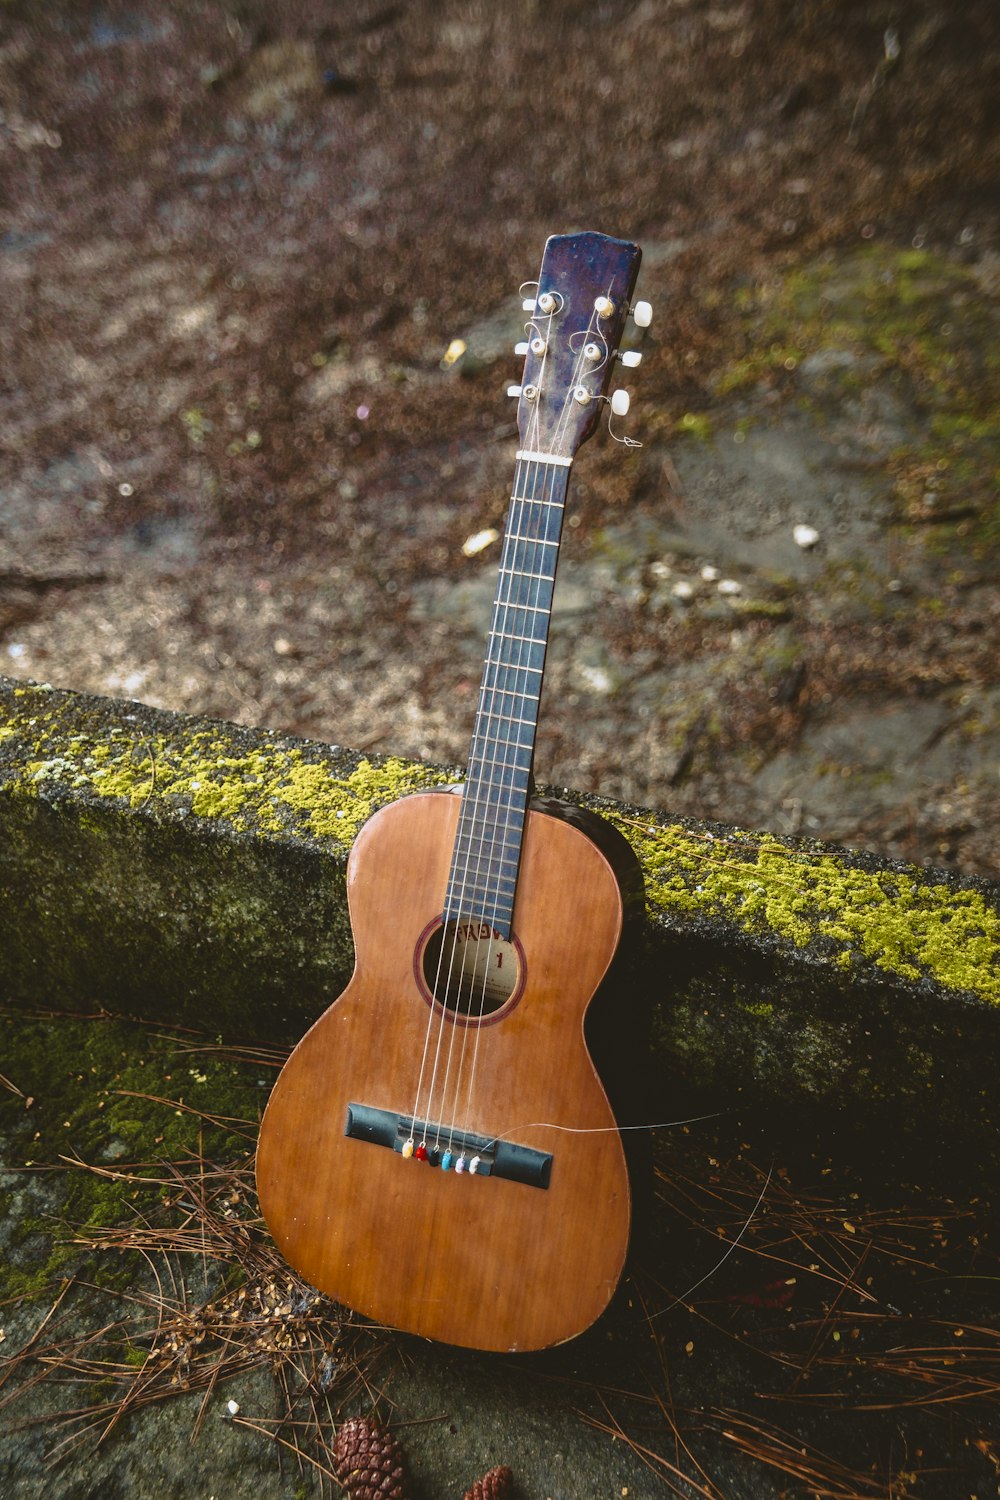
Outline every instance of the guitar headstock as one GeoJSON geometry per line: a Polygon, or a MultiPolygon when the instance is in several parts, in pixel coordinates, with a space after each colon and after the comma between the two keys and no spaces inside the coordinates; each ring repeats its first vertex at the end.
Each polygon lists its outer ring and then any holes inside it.
{"type": "MultiPolygon", "coordinates": [[[[638,245],[592,232],[549,237],[545,246],[536,295],[523,303],[530,316],[525,342],[516,349],[526,355],[522,383],[509,392],[518,396],[518,426],[521,449],[570,461],[579,447],[594,431],[619,357],[634,366],[640,356],[618,354],[642,255],[638,245]]],[[[638,303],[633,313],[639,326],[649,325],[649,304],[638,303]]],[[[629,402],[625,392],[616,392],[611,401],[614,412],[624,414],[629,402]]]]}

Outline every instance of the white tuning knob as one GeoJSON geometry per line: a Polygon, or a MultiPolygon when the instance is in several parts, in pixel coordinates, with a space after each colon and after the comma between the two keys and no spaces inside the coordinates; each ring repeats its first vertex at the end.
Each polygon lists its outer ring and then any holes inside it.
{"type": "Polygon", "coordinates": [[[619,357],[622,365],[628,368],[636,368],[641,363],[642,357],[642,352],[634,350],[627,350],[620,353],[619,357]]]}
{"type": "Polygon", "coordinates": [[[526,356],[529,351],[529,343],[523,340],[514,345],[514,354],[520,356],[526,356]]]}
{"type": "Polygon", "coordinates": [[[536,303],[534,298],[527,298],[522,301],[522,310],[527,313],[534,313],[536,310],[536,303]]]}
{"type": "Polygon", "coordinates": [[[511,398],[519,398],[522,393],[522,387],[519,385],[510,385],[507,389],[506,395],[511,398]]]}
{"type": "Polygon", "coordinates": [[[632,310],[632,315],[636,325],[642,328],[650,326],[652,319],[652,309],[651,304],[647,301],[637,301],[632,310]]]}
{"type": "Polygon", "coordinates": [[[630,406],[630,395],[625,389],[618,389],[612,393],[611,400],[612,412],[617,416],[623,416],[627,414],[630,406]]]}

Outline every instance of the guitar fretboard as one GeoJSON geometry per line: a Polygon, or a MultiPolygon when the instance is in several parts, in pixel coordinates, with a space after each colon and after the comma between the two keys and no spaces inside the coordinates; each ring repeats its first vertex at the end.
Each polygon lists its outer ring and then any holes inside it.
{"type": "Polygon", "coordinates": [[[568,460],[520,454],[504,539],[496,596],[444,910],[445,919],[488,921],[506,939],[510,933],[527,804],[556,570],[569,474],[568,460]]]}

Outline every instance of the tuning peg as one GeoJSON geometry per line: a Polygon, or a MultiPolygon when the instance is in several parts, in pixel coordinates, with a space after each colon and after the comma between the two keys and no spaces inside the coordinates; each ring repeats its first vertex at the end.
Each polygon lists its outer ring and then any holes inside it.
{"type": "Polygon", "coordinates": [[[650,326],[653,314],[651,304],[647,301],[637,301],[632,308],[632,315],[636,325],[642,328],[650,326]]]}
{"type": "Polygon", "coordinates": [[[636,368],[641,363],[642,355],[641,351],[631,350],[621,351],[618,357],[625,368],[636,368]]]}
{"type": "Polygon", "coordinates": [[[522,310],[527,313],[534,313],[536,310],[536,303],[534,298],[527,298],[522,300],[522,310]]]}
{"type": "Polygon", "coordinates": [[[522,357],[527,356],[529,349],[529,345],[527,341],[523,340],[514,345],[514,354],[522,357]]]}
{"type": "Polygon", "coordinates": [[[612,412],[617,416],[625,416],[629,410],[630,404],[630,396],[627,390],[619,389],[612,392],[611,401],[612,412]]]}
{"type": "Polygon", "coordinates": [[[519,385],[510,385],[507,389],[506,395],[511,398],[520,398],[522,391],[522,387],[519,385]]]}

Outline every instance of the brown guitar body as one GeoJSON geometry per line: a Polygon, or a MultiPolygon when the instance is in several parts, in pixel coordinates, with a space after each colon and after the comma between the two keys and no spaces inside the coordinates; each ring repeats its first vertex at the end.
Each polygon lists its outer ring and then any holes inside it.
{"type": "Polygon", "coordinates": [[[620,1135],[583,1038],[585,1010],[615,954],[624,919],[620,884],[608,858],[580,829],[538,810],[527,814],[514,924],[523,970],[511,1000],[482,1024],[466,1022],[434,1005],[418,980],[420,939],[440,916],[461,798],[432,792],[409,797],[382,810],[362,829],[348,864],[348,894],[357,955],[355,972],[344,994],[324,1013],[295,1049],[275,1085],[261,1128],[257,1165],[259,1201],[275,1240],[290,1264],[320,1290],[379,1322],[452,1344],[494,1351],[539,1349],[564,1341],[588,1327],[607,1305],[620,1277],[629,1235],[630,1192],[620,1135]],[[447,1048],[453,1029],[478,1047],[466,1129],[552,1154],[548,1186],[455,1173],[344,1133],[349,1104],[412,1116],[429,1020],[447,1048]]]}

